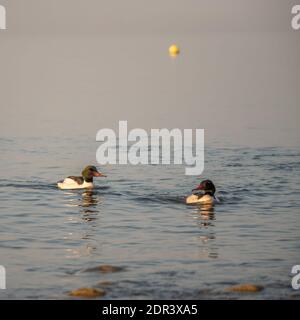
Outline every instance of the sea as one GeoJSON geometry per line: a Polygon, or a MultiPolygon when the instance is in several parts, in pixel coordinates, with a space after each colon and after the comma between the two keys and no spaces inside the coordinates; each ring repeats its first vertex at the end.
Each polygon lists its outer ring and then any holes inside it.
{"type": "Polygon", "coordinates": [[[102,299],[300,299],[300,292],[292,288],[292,267],[300,263],[300,210],[299,197],[300,149],[295,147],[246,147],[209,143],[205,145],[205,170],[200,176],[185,176],[185,165],[99,165],[96,161],[96,151],[99,145],[94,137],[78,136],[66,138],[34,136],[30,137],[10,137],[0,138],[1,157],[0,178],[0,263],[6,269],[6,290],[0,290],[0,299],[77,299],[69,295],[72,291],[81,288],[97,288],[106,291],[102,299]],[[59,190],[55,183],[68,175],[80,175],[84,165],[94,164],[108,177],[95,179],[95,188],[91,190],[59,190]],[[210,179],[214,182],[220,202],[212,206],[203,205],[193,206],[185,204],[185,197],[204,179],[210,179]],[[229,287],[246,283],[254,284],[264,287],[260,292],[230,292],[229,287]]]}

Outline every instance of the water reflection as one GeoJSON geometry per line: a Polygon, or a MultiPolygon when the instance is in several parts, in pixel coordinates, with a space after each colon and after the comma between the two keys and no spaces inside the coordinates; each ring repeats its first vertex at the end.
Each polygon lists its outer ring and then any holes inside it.
{"type": "Polygon", "coordinates": [[[196,222],[200,230],[201,235],[197,238],[201,243],[201,250],[199,254],[200,258],[211,258],[213,259],[218,258],[218,249],[215,244],[216,237],[215,230],[215,210],[214,205],[210,204],[201,204],[203,205],[196,206],[193,210],[193,218],[196,222]]]}
{"type": "Polygon", "coordinates": [[[77,214],[72,210],[71,214],[67,218],[67,223],[74,223],[79,224],[83,222],[88,223],[84,229],[81,225],[78,229],[78,227],[72,227],[72,232],[68,232],[64,239],[72,242],[72,247],[68,247],[66,250],[67,253],[66,258],[70,258],[72,259],[93,254],[97,248],[95,240],[96,224],[100,210],[99,209],[99,204],[102,204],[97,191],[91,190],[73,190],[64,193],[66,197],[66,201],[65,205],[68,207],[74,207],[78,208],[77,214]]]}
{"type": "Polygon", "coordinates": [[[97,192],[93,190],[86,190],[83,192],[74,191],[70,191],[63,193],[67,196],[66,199],[66,204],[64,204],[68,207],[78,207],[80,208],[79,212],[87,215],[90,214],[95,214],[99,212],[98,208],[97,207],[100,202],[101,202],[99,198],[98,197],[97,192]]]}
{"type": "Polygon", "coordinates": [[[78,205],[82,208],[79,212],[83,214],[82,220],[88,222],[93,221],[97,219],[97,215],[100,211],[96,208],[99,202],[99,200],[95,191],[91,190],[86,190],[82,195],[82,201],[80,205],[78,205]]]}

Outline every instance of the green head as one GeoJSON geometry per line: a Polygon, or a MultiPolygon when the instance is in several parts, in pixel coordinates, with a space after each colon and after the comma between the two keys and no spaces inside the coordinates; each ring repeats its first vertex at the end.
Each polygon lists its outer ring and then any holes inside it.
{"type": "Polygon", "coordinates": [[[86,182],[91,182],[93,181],[93,177],[106,177],[103,173],[99,172],[95,166],[92,166],[90,165],[86,167],[85,168],[82,172],[82,176],[86,182]]]}

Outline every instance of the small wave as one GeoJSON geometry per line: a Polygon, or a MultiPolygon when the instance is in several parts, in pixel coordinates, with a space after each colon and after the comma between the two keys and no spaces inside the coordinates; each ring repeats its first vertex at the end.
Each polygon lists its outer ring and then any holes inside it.
{"type": "Polygon", "coordinates": [[[241,163],[231,163],[226,166],[230,167],[241,167],[245,166],[241,163]]]}
{"type": "Polygon", "coordinates": [[[0,181],[0,188],[7,188],[26,189],[33,189],[38,190],[45,189],[43,190],[51,189],[53,189],[52,190],[56,188],[56,184],[42,182],[36,181],[14,181],[2,179],[0,181]]]}
{"type": "Polygon", "coordinates": [[[284,163],[277,163],[268,165],[267,169],[273,171],[271,170],[288,171],[299,170],[300,168],[300,162],[289,162],[291,163],[286,162],[284,163]]]}
{"type": "Polygon", "coordinates": [[[170,195],[166,195],[158,194],[160,195],[154,194],[149,194],[146,196],[140,196],[134,197],[135,200],[139,202],[157,203],[163,204],[168,203],[176,203],[176,204],[180,203],[184,203],[184,201],[185,197],[181,196],[175,196],[177,195],[172,196],[170,195]]]}
{"type": "Polygon", "coordinates": [[[112,187],[108,186],[96,186],[92,189],[96,191],[98,190],[101,191],[110,189],[112,187]]]}

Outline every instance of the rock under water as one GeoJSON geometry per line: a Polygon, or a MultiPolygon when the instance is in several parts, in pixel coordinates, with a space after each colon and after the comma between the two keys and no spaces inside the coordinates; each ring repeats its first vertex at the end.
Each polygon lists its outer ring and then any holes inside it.
{"type": "Polygon", "coordinates": [[[237,285],[227,288],[226,291],[235,292],[258,292],[263,290],[264,288],[264,287],[260,285],[250,284],[239,284],[241,285],[237,285]]]}
{"type": "Polygon", "coordinates": [[[89,288],[81,288],[74,290],[69,293],[70,296],[77,297],[84,297],[89,298],[100,297],[105,295],[105,291],[101,289],[89,288]]]}
{"type": "Polygon", "coordinates": [[[98,266],[86,269],[85,271],[88,272],[95,272],[108,273],[119,272],[124,270],[124,268],[123,267],[108,265],[102,265],[98,266]]]}

